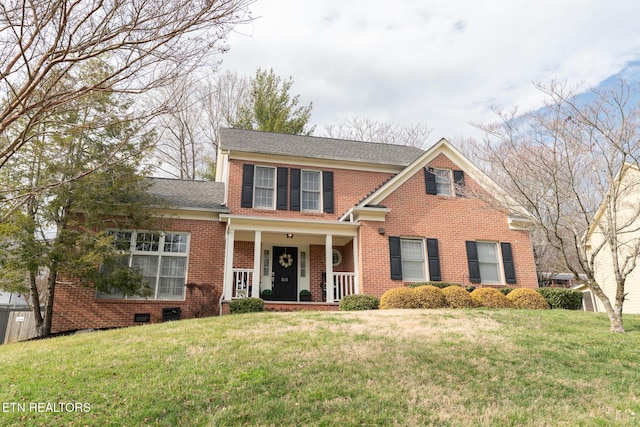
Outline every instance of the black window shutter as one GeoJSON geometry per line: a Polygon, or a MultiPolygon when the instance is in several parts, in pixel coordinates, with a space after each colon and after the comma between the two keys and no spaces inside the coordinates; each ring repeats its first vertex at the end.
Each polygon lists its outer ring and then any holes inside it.
{"type": "Polygon", "coordinates": [[[463,196],[463,188],[465,183],[465,179],[464,172],[460,170],[453,170],[454,183],[455,189],[455,193],[457,197],[463,196]]]}
{"type": "Polygon", "coordinates": [[[440,266],[439,254],[438,239],[428,238],[426,239],[427,247],[427,252],[430,281],[442,281],[440,266]]]}
{"type": "Polygon", "coordinates": [[[277,170],[277,199],[276,206],[278,210],[287,210],[288,206],[287,189],[288,191],[288,168],[278,167],[277,170]]]}
{"type": "Polygon", "coordinates": [[[481,281],[478,256],[477,249],[475,241],[466,241],[466,248],[468,261],[469,273],[469,279],[471,283],[480,283],[481,281]]]}
{"type": "Polygon", "coordinates": [[[250,164],[244,164],[243,167],[242,190],[241,197],[241,207],[251,208],[253,203],[253,192],[254,170],[254,165],[250,164]]]}
{"type": "Polygon", "coordinates": [[[292,211],[300,211],[301,207],[300,206],[301,190],[300,192],[301,178],[301,170],[292,168],[290,171],[290,202],[289,209],[292,211]]]}
{"type": "Polygon", "coordinates": [[[426,168],[425,166],[424,170],[426,190],[426,194],[436,195],[437,193],[436,183],[435,179],[435,175],[432,168],[426,168]]]}
{"type": "Polygon", "coordinates": [[[516,284],[516,279],[515,268],[512,251],[511,244],[504,241],[501,245],[502,256],[505,278],[507,284],[516,284]]]}
{"type": "Polygon", "coordinates": [[[391,280],[402,280],[401,248],[401,242],[399,237],[395,237],[389,236],[389,248],[390,262],[391,280]]]}
{"type": "Polygon", "coordinates": [[[334,192],[333,171],[322,171],[323,187],[323,209],[325,213],[334,213],[334,192]]]}

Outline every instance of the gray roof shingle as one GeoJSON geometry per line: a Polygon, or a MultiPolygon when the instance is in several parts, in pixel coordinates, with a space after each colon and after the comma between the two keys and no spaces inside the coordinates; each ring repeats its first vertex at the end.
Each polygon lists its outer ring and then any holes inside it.
{"type": "Polygon", "coordinates": [[[227,150],[245,152],[321,159],[338,160],[390,165],[405,166],[411,163],[422,154],[423,150],[415,147],[377,143],[285,134],[254,131],[238,129],[220,128],[219,135],[221,148],[227,150]]]}
{"type": "Polygon", "coordinates": [[[219,182],[186,180],[163,178],[150,178],[152,182],[148,192],[152,195],[177,207],[189,209],[201,209],[219,212],[228,212],[229,210],[224,204],[224,183],[219,182]]]}

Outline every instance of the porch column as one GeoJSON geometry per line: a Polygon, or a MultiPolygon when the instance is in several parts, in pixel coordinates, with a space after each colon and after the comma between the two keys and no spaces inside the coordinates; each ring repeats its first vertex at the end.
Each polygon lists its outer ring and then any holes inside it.
{"type": "Polygon", "coordinates": [[[261,246],[261,231],[255,231],[254,246],[254,262],[252,278],[252,288],[251,297],[259,298],[261,264],[260,266],[261,246]]]}
{"type": "Polygon", "coordinates": [[[234,241],[234,234],[235,234],[233,229],[228,229],[226,235],[225,249],[224,266],[224,282],[223,286],[224,298],[226,300],[231,300],[233,293],[233,263],[234,241]]]}
{"type": "Polygon", "coordinates": [[[327,234],[325,238],[325,260],[326,268],[325,266],[326,276],[326,294],[327,302],[335,302],[334,286],[333,275],[333,256],[332,249],[333,251],[332,235],[327,234]]]}
{"type": "Polygon", "coordinates": [[[354,279],[354,290],[355,294],[360,294],[359,277],[359,270],[358,247],[358,237],[354,235],[353,240],[353,257],[354,279]]]}

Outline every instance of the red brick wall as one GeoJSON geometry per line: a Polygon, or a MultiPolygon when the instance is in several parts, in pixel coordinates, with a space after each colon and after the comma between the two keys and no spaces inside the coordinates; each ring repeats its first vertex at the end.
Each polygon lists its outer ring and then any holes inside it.
{"type": "MultiPolygon", "coordinates": [[[[185,301],[127,300],[115,300],[97,299],[95,289],[60,283],[56,287],[52,329],[53,333],[69,330],[92,328],[97,329],[135,325],[134,313],[151,313],[151,323],[160,322],[162,318],[162,308],[178,307],[182,309],[182,318],[194,317],[194,310],[200,309],[202,298],[198,291],[191,293],[187,288],[185,301]]],[[[190,232],[190,247],[187,276],[187,283],[192,282],[203,285],[210,285],[213,294],[206,298],[214,303],[209,305],[206,315],[218,314],[218,301],[222,291],[225,237],[225,224],[211,220],[198,220],[172,219],[165,222],[161,228],[167,231],[190,232]]]]}
{"type": "MultiPolygon", "coordinates": [[[[528,233],[509,229],[506,214],[493,209],[482,200],[462,197],[446,197],[426,194],[425,190],[424,173],[418,172],[381,203],[391,209],[384,222],[362,222],[360,229],[361,279],[363,293],[380,295],[390,288],[402,286],[404,282],[390,279],[389,245],[388,236],[432,238],[438,239],[442,281],[469,285],[465,240],[484,240],[511,243],[516,271],[517,284],[508,286],[537,288],[537,282],[533,254],[528,233]],[[385,235],[380,235],[378,231],[379,226],[385,229],[385,235]]],[[[457,169],[458,167],[443,155],[439,155],[429,166],[457,169]]],[[[478,189],[478,185],[466,174],[464,183],[471,188],[478,189]]]]}
{"type": "MultiPolygon", "coordinates": [[[[345,213],[358,202],[394,174],[388,173],[312,167],[307,168],[296,166],[302,169],[329,171],[334,172],[334,213],[330,214],[311,212],[303,212],[284,210],[272,210],[245,208],[241,208],[241,200],[243,165],[246,163],[263,166],[276,166],[291,168],[291,164],[260,163],[231,160],[229,164],[229,180],[228,205],[232,213],[257,216],[273,216],[287,218],[320,219],[333,220],[345,213]]],[[[289,200],[289,190],[287,196],[289,200]]]]}

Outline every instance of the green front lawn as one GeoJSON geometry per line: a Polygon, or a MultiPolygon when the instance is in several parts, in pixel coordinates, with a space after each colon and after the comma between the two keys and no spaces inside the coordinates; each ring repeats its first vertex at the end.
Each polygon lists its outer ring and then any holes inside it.
{"type": "Polygon", "coordinates": [[[605,315],[558,310],[532,311],[475,309],[471,310],[391,310],[356,312],[259,313],[166,323],[0,346],[0,425],[159,425],[172,426],[211,425],[431,425],[498,426],[543,425],[592,426],[640,425],[640,316],[625,316],[626,334],[611,334],[605,315]]]}

